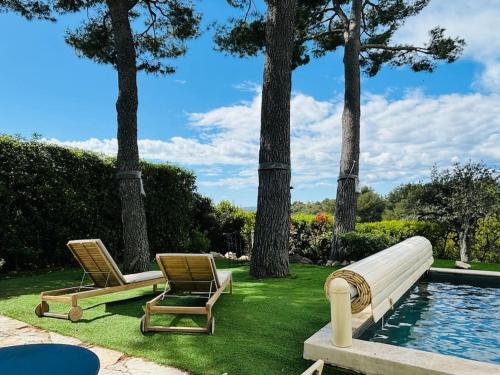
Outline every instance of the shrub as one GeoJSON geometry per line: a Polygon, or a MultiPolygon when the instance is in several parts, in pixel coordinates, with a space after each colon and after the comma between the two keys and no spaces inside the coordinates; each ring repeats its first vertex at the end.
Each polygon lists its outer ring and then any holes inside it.
{"type": "Polygon", "coordinates": [[[206,233],[201,231],[197,229],[193,229],[190,234],[189,240],[184,248],[187,252],[194,253],[209,253],[210,249],[211,242],[206,233]]]}
{"type": "Polygon", "coordinates": [[[340,247],[349,254],[349,260],[353,260],[356,261],[376,253],[394,244],[392,239],[383,234],[351,232],[339,234],[338,238],[340,247]]]}
{"type": "Polygon", "coordinates": [[[475,233],[471,251],[471,259],[476,259],[482,262],[487,262],[500,263],[500,214],[496,214],[478,221],[477,229],[475,233]]]}
{"type": "MultiPolygon", "coordinates": [[[[339,236],[340,246],[346,247],[351,255],[349,260],[358,260],[413,236],[423,236],[429,239],[433,245],[435,254],[441,253],[444,246],[445,238],[441,229],[437,224],[419,221],[395,220],[369,223],[360,223],[356,225],[356,232],[345,233],[339,236]]],[[[326,261],[330,253],[330,243],[332,235],[332,228],[331,221],[318,216],[318,220],[298,220],[293,215],[290,231],[290,253],[300,255],[315,261],[326,261]]],[[[303,215],[298,218],[303,219],[303,215]]]]}
{"type": "Polygon", "coordinates": [[[230,251],[236,253],[238,257],[244,253],[249,254],[251,249],[251,234],[255,225],[255,212],[246,211],[228,201],[222,201],[214,207],[214,222],[208,232],[211,243],[211,250],[222,253],[230,251]]]}
{"type": "MultiPolygon", "coordinates": [[[[121,208],[115,176],[115,159],[93,153],[32,141],[27,141],[7,136],[0,136],[0,244],[0,257],[6,260],[5,270],[66,265],[73,261],[65,245],[69,239],[86,238],[101,238],[114,256],[120,259],[122,252],[121,208]]],[[[143,162],[141,166],[146,194],[145,201],[149,240],[151,253],[181,250],[188,240],[193,223],[195,192],[195,177],[191,172],[169,165],[143,162]]]]}
{"type": "Polygon", "coordinates": [[[294,214],[291,221],[290,230],[289,250],[290,254],[296,254],[310,259],[313,261],[326,261],[329,255],[330,249],[330,244],[332,232],[331,230],[332,224],[327,215],[318,214],[311,220],[303,220],[304,216],[300,216],[298,221],[294,214]]]}
{"type": "Polygon", "coordinates": [[[361,223],[356,225],[356,231],[360,233],[368,233],[378,235],[383,235],[390,239],[391,244],[395,244],[413,236],[423,236],[430,240],[435,246],[442,237],[442,233],[438,224],[436,224],[424,221],[410,220],[391,220],[389,221],[383,221],[368,223],[361,223]]]}

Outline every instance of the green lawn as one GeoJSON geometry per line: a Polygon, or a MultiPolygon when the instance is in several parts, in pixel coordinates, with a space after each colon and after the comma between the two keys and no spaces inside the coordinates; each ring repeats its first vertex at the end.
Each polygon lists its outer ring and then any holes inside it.
{"type": "MultiPolygon", "coordinates": [[[[471,263],[471,269],[474,270],[495,271],[500,272],[500,263],[485,263],[469,262],[470,265],[471,263]]],[[[450,260],[436,259],[433,264],[432,266],[438,268],[455,268],[455,262],[454,260],[450,260]]]]}
{"type": "MultiPolygon", "coordinates": [[[[300,374],[310,363],[302,359],[303,342],[330,320],[329,305],[323,294],[323,282],[334,269],[319,266],[291,265],[292,276],[288,278],[257,281],[248,276],[248,266],[223,261],[218,263],[218,268],[232,269],[235,283],[233,295],[223,295],[215,306],[215,336],[156,333],[150,333],[144,336],[139,332],[139,320],[142,315],[142,306],[152,297],[151,288],[85,300],[82,305],[85,309],[83,319],[77,323],[61,320],[35,317],[34,311],[40,291],[60,288],[80,284],[81,271],[77,269],[13,276],[0,278],[0,314],[12,317],[45,329],[78,338],[86,342],[122,351],[129,355],[143,357],[162,364],[170,365],[190,371],[195,374],[210,374],[219,375],[226,372],[230,375],[251,374],[300,374]]],[[[472,264],[472,269],[500,271],[500,264],[472,264]]],[[[446,260],[435,260],[433,267],[453,267],[455,262],[446,260]]],[[[201,323],[184,316],[178,323],[187,324],[201,323]]],[[[324,374],[346,374],[332,368],[327,368],[324,374]]],[[[57,310],[57,304],[51,303],[51,311],[57,310]]]]}
{"type": "MultiPolygon", "coordinates": [[[[45,329],[81,339],[86,342],[118,350],[130,355],[143,357],[156,362],[188,370],[195,374],[209,374],[220,375],[226,372],[231,375],[242,374],[300,374],[311,363],[302,359],[303,342],[330,320],[329,305],[323,294],[323,281],[333,269],[318,266],[292,265],[292,276],[285,279],[274,279],[263,281],[255,281],[248,276],[248,266],[224,262],[219,264],[219,268],[232,268],[235,282],[233,295],[223,295],[215,306],[215,336],[162,333],[149,333],[144,337],[139,330],[139,320],[142,315],[142,307],[151,296],[150,289],[120,293],[107,298],[102,297],[86,300],[81,304],[85,309],[83,319],[75,324],[64,320],[36,317],[33,311],[38,301],[38,292],[79,284],[81,272],[75,269],[0,279],[0,314],[12,317],[45,329]],[[131,300],[122,300],[131,296],[136,297],[131,300]]],[[[346,374],[330,367],[325,374],[346,374]]],[[[52,302],[50,310],[57,310],[57,304],[52,302]]]]}

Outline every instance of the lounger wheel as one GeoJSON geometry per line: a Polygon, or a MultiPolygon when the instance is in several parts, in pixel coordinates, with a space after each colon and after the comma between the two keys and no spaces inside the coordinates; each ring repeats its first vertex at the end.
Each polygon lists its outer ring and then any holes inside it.
{"type": "Polygon", "coordinates": [[[143,335],[147,332],[146,329],[146,315],[143,315],[140,321],[140,330],[143,335]]]}
{"type": "Polygon", "coordinates": [[[83,309],[79,306],[73,306],[68,313],[68,319],[73,322],[75,322],[81,319],[83,315],[83,309]]]}
{"type": "Polygon", "coordinates": [[[215,319],[213,316],[211,319],[210,328],[209,335],[213,335],[215,330],[215,319]]]}
{"type": "Polygon", "coordinates": [[[45,313],[49,311],[49,306],[47,302],[45,301],[43,301],[37,305],[35,309],[35,314],[39,317],[43,317],[45,313]]]}

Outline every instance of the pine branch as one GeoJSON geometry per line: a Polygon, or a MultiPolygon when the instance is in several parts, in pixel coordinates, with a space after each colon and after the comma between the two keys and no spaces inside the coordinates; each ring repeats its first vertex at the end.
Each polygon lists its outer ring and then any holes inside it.
{"type": "Polygon", "coordinates": [[[418,52],[426,54],[432,54],[432,53],[428,48],[411,46],[389,46],[381,44],[365,44],[361,45],[361,50],[377,49],[382,50],[397,52],[418,52]]]}
{"type": "Polygon", "coordinates": [[[348,29],[349,25],[349,20],[346,14],[343,10],[340,4],[333,0],[332,3],[336,13],[338,14],[341,19],[343,23],[345,28],[348,29]]]}

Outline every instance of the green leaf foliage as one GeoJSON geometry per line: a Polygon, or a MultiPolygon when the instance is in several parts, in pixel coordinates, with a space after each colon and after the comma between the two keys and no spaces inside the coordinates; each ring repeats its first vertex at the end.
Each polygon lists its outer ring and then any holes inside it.
{"type": "Polygon", "coordinates": [[[385,210],[386,204],[386,200],[382,196],[377,193],[371,188],[367,187],[363,187],[361,193],[357,199],[357,221],[362,222],[370,222],[381,221],[383,212],[385,210]]]}
{"type": "MultiPolygon", "coordinates": [[[[430,0],[364,0],[361,13],[360,38],[359,42],[361,46],[360,61],[362,67],[368,76],[375,76],[385,64],[397,67],[405,65],[417,72],[422,71],[433,72],[437,61],[454,62],[463,50],[465,43],[463,39],[445,36],[444,29],[437,26],[429,31],[429,41],[422,46],[396,44],[392,43],[396,31],[401,28],[409,17],[417,16],[428,4],[430,0]]],[[[345,33],[348,29],[352,0],[298,0],[295,21],[294,67],[307,64],[312,56],[317,58],[336,51],[345,44],[345,33]]],[[[231,18],[224,24],[217,25],[214,39],[218,50],[240,56],[254,56],[265,49],[265,16],[257,11],[251,12],[253,0],[240,0],[238,1],[228,1],[229,5],[243,10],[242,18],[231,18]]]]}
{"type": "MultiPolygon", "coordinates": [[[[169,74],[175,72],[175,68],[167,62],[185,54],[187,49],[185,44],[188,40],[198,36],[201,17],[195,10],[193,3],[189,0],[144,0],[130,3],[129,18],[131,23],[137,59],[137,69],[146,73],[169,74]]],[[[88,58],[98,63],[116,65],[116,50],[110,15],[105,0],[57,0],[55,7],[60,13],[75,13],[83,10],[89,15],[79,27],[67,30],[65,41],[75,49],[78,55],[88,58]]]]}
{"type": "Polygon", "coordinates": [[[28,20],[38,19],[42,20],[46,20],[54,22],[55,20],[52,14],[51,4],[47,1],[29,0],[0,0],[0,13],[4,13],[11,12],[19,15],[24,18],[28,20]]]}
{"type": "MultiPolygon", "coordinates": [[[[65,246],[68,240],[83,238],[101,238],[115,258],[120,259],[122,254],[121,211],[116,179],[115,159],[88,152],[52,145],[37,141],[26,141],[7,136],[0,136],[0,224],[0,258],[5,260],[4,271],[68,265],[74,261],[65,246]]],[[[141,166],[146,194],[145,201],[151,252],[184,251],[196,234],[191,234],[199,222],[199,215],[194,209],[196,197],[195,188],[195,176],[190,172],[175,166],[142,162],[141,166]]],[[[198,235],[195,241],[201,241],[198,235]]]]}

